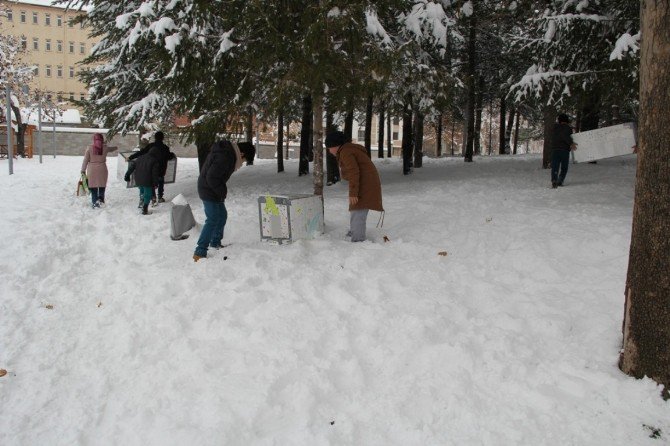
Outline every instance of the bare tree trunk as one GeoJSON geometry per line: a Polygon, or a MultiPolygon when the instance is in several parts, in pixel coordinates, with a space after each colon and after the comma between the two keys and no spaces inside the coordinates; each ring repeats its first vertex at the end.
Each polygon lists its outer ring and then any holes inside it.
{"type": "Polygon", "coordinates": [[[506,123],[506,118],[507,110],[506,103],[506,99],[503,95],[500,99],[500,119],[499,142],[499,154],[501,155],[505,154],[505,145],[506,123]]]}
{"type": "Polygon", "coordinates": [[[385,104],[382,102],[380,105],[379,109],[378,132],[378,158],[384,158],[384,130],[385,116],[385,112],[384,108],[385,104]]]}
{"type": "Polygon", "coordinates": [[[476,99],[475,104],[475,113],[474,136],[474,151],[476,155],[481,155],[481,135],[483,103],[484,83],[484,78],[480,74],[478,83],[476,99]]]}
{"type": "Polygon", "coordinates": [[[371,159],[371,138],[372,128],[373,106],[373,96],[369,95],[367,99],[366,110],[366,114],[364,142],[365,148],[368,155],[371,159]]]}
{"type": "Polygon", "coordinates": [[[393,142],[392,139],[392,119],[391,114],[389,111],[387,118],[387,157],[390,158],[392,157],[393,142]]]}
{"type": "Polygon", "coordinates": [[[303,98],[303,112],[300,139],[299,162],[299,176],[306,175],[309,173],[310,142],[311,137],[312,117],[312,97],[308,95],[303,98]]]}
{"type": "Polygon", "coordinates": [[[504,145],[506,154],[511,154],[511,139],[514,123],[514,119],[516,114],[516,110],[514,105],[512,105],[508,115],[508,119],[505,132],[504,145]]]}
{"type": "Polygon", "coordinates": [[[455,124],[455,120],[452,113],[451,132],[451,155],[453,158],[454,154],[454,144],[455,124]]]}
{"type": "Polygon", "coordinates": [[[16,119],[17,125],[17,132],[15,132],[16,138],[16,143],[17,151],[16,155],[21,157],[25,157],[25,133],[27,128],[27,124],[22,123],[20,109],[12,104],[10,106],[14,115],[16,119]]]}
{"type": "MultiPolygon", "coordinates": [[[[286,142],[286,155],[288,155],[289,155],[290,151],[290,125],[291,121],[290,118],[286,120],[285,128],[286,128],[285,138],[286,142]]],[[[288,160],[288,156],[287,157],[288,160]]]]}
{"type": "Polygon", "coordinates": [[[405,103],[403,113],[403,127],[402,146],[403,168],[403,174],[407,175],[411,173],[412,149],[412,111],[410,105],[411,99],[405,103]]]}
{"type": "Polygon", "coordinates": [[[353,136],[353,117],[354,113],[353,110],[349,110],[351,111],[348,111],[345,117],[344,125],[344,129],[343,131],[348,141],[351,141],[353,136]]]}
{"type": "Polygon", "coordinates": [[[476,16],[473,12],[469,19],[468,58],[467,93],[467,113],[466,118],[467,128],[465,138],[464,162],[473,162],[475,122],[475,86],[476,64],[476,16]]]}
{"type": "Polygon", "coordinates": [[[557,112],[554,106],[546,105],[543,110],[544,130],[543,153],[543,158],[542,165],[544,169],[549,168],[551,163],[552,141],[552,135],[555,122],[556,122],[557,112]]]}
{"type": "Polygon", "coordinates": [[[667,68],[670,64],[670,28],[667,24],[670,19],[670,2],[658,0],[642,0],[641,13],[641,30],[643,37],[641,44],[640,77],[640,105],[638,162],[632,232],[626,288],[623,327],[623,348],[620,358],[619,365],[622,371],[637,378],[648,376],[664,386],[663,395],[666,399],[670,398],[670,273],[670,193],[670,159],[667,152],[667,143],[670,139],[670,127],[667,122],[667,114],[661,111],[670,109],[670,79],[667,74],[667,68]]]}
{"type": "Polygon", "coordinates": [[[493,104],[492,106],[493,101],[491,97],[489,105],[489,128],[488,149],[488,153],[489,157],[491,155],[493,150],[492,145],[492,132],[493,110],[493,104]]]}
{"type": "MultiPolygon", "coordinates": [[[[331,185],[337,183],[340,179],[340,173],[338,163],[335,155],[332,155],[327,149],[325,153],[326,175],[327,185],[331,185]]],[[[333,123],[333,114],[328,110],[326,113],[326,135],[331,132],[337,130],[333,123]]]]}
{"type": "Polygon", "coordinates": [[[254,142],[253,141],[253,113],[250,107],[249,109],[246,118],[246,141],[250,143],[254,142]]]}
{"type": "Polygon", "coordinates": [[[314,129],[313,133],[314,137],[313,164],[314,186],[314,194],[319,195],[323,197],[323,184],[324,180],[323,169],[323,117],[323,96],[319,93],[314,98],[313,118],[314,124],[314,129]]]}
{"type": "Polygon", "coordinates": [[[519,128],[520,114],[517,110],[515,124],[514,136],[514,139],[513,154],[517,154],[518,143],[519,133],[519,128]]]}
{"type": "Polygon", "coordinates": [[[414,147],[414,168],[422,168],[423,148],[423,136],[424,116],[421,112],[417,111],[414,115],[413,125],[414,147]]]}
{"type": "Polygon", "coordinates": [[[442,155],[442,148],[443,126],[443,113],[439,113],[436,131],[436,157],[441,157],[442,155]]]}
{"type": "Polygon", "coordinates": [[[277,172],[284,172],[283,153],[283,131],[284,127],[283,122],[283,114],[281,111],[278,116],[277,126],[278,130],[277,141],[277,172]]]}

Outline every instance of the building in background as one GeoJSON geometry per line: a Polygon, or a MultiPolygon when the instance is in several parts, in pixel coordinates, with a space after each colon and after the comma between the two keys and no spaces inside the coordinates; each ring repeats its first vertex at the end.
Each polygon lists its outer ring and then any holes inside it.
{"type": "Polygon", "coordinates": [[[41,91],[47,99],[61,103],[70,102],[63,108],[71,108],[75,107],[71,101],[87,99],[87,89],[77,76],[81,68],[79,64],[91,51],[96,42],[88,38],[88,31],[79,24],[74,24],[72,20],[82,13],[74,10],[66,10],[62,7],[50,5],[50,0],[29,0],[12,1],[0,0],[0,6],[7,14],[1,18],[3,32],[13,35],[19,38],[26,51],[22,62],[34,66],[35,76],[31,84],[25,87],[29,92],[41,91]]]}

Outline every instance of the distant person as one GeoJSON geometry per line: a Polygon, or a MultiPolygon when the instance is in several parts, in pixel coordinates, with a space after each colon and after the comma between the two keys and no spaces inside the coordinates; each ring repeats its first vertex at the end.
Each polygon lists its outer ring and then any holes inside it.
{"type": "Polygon", "coordinates": [[[328,151],[335,156],[338,162],[342,179],[348,181],[349,187],[350,232],[352,242],[358,242],[366,240],[366,223],[369,210],[383,212],[381,182],[376,167],[369,157],[364,146],[349,142],[342,131],[333,131],[326,136],[325,144],[328,151]]]}
{"type": "Polygon", "coordinates": [[[156,197],[156,191],[152,190],[151,200],[154,205],[165,202],[164,197],[164,182],[167,169],[168,161],[177,157],[175,154],[171,152],[169,147],[164,144],[164,136],[163,132],[159,131],[154,134],[154,142],[148,144],[141,150],[129,156],[128,161],[133,160],[147,153],[155,147],[159,150],[154,154],[159,162],[160,170],[159,180],[157,184],[157,200],[156,197]]]}
{"type": "Polygon", "coordinates": [[[88,186],[91,194],[92,208],[99,208],[101,204],[105,204],[105,191],[108,178],[108,171],[106,163],[107,154],[116,150],[116,147],[109,147],[105,144],[103,135],[96,132],[93,136],[93,144],[86,149],[83,162],[80,173],[88,175],[88,186]]]}
{"type": "Polygon", "coordinates": [[[141,210],[142,215],[149,215],[148,208],[152,198],[152,193],[159,180],[161,171],[159,158],[161,150],[157,147],[152,147],[149,151],[136,158],[130,165],[124,177],[125,182],[130,181],[130,176],[134,173],[135,184],[139,187],[141,210]]]}
{"type": "Polygon", "coordinates": [[[559,114],[557,121],[554,126],[552,136],[551,178],[552,189],[563,185],[568,170],[571,151],[576,150],[577,146],[572,139],[572,129],[570,126],[570,118],[565,114],[559,114]]]}
{"type": "Polygon", "coordinates": [[[198,193],[203,203],[206,219],[192,258],[195,262],[207,257],[208,248],[220,249],[225,225],[227,221],[227,210],[225,204],[227,196],[227,182],[233,173],[241,167],[247,156],[251,157],[249,151],[244,152],[240,151],[238,146],[227,140],[222,140],[213,144],[200,172],[198,179],[198,193]]]}

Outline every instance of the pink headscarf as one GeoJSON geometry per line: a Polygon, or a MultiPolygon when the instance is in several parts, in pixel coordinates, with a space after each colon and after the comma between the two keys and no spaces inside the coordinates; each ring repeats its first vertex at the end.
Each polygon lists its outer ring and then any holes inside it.
{"type": "Polygon", "coordinates": [[[104,139],[102,134],[96,132],[93,136],[93,154],[98,155],[102,155],[103,153],[103,143],[104,139]]]}

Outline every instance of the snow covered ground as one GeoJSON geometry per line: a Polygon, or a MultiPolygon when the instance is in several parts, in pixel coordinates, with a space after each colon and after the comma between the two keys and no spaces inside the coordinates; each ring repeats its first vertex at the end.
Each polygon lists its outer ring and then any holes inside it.
{"type": "MultiPolygon", "coordinates": [[[[621,374],[617,367],[631,221],[636,157],[630,156],[571,166],[565,187],[553,191],[537,156],[479,159],[468,165],[460,159],[429,160],[411,176],[403,178],[398,159],[378,161],[387,212],[383,229],[375,229],[376,212],[367,219],[371,241],[354,245],[344,239],[348,221],[345,183],[325,188],[326,232],[320,239],[281,246],[259,242],[257,196],[269,192],[312,192],[311,177],[297,177],[297,163],[287,162],[287,173],[276,175],[274,162],[264,161],[235,173],[229,184],[229,218],[223,242],[233,245],[196,264],[191,260],[198,228],[187,241],[169,240],[168,203],[158,206],[148,218],[137,213],[137,192],[115,179],[116,160],[109,159],[110,180],[104,209],[91,210],[88,199],[74,196],[81,156],[15,161],[15,175],[8,177],[6,161],[0,162],[0,226],[3,238],[0,259],[0,367],[9,373],[0,379],[0,443],[4,445],[592,445],[657,445],[670,443],[670,404],[659,397],[660,389],[650,380],[636,380],[621,374]]],[[[168,200],[183,192],[201,224],[205,217],[196,190],[197,160],[180,158],[177,183],[165,186],[168,200]]]]}

